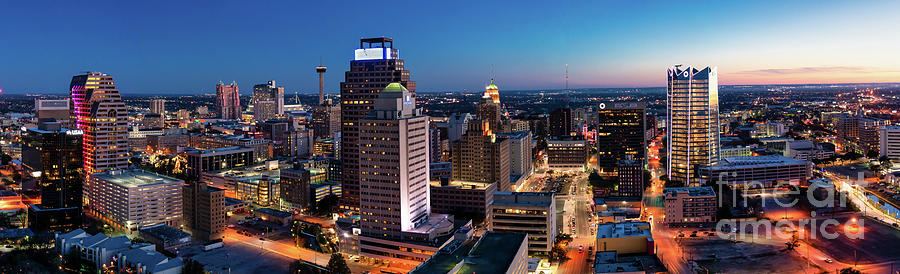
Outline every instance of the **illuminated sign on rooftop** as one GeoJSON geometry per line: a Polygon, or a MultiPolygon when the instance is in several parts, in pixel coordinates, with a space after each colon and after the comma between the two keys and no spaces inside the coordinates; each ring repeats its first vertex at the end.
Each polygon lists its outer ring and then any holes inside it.
{"type": "Polygon", "coordinates": [[[355,60],[372,60],[391,59],[391,48],[366,48],[362,49],[355,49],[355,60]]]}

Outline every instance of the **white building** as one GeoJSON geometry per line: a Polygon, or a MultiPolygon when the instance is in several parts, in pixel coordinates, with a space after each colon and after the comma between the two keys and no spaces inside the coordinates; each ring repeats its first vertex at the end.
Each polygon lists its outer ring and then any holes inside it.
{"type": "Polygon", "coordinates": [[[514,177],[526,177],[531,174],[533,169],[532,148],[532,135],[530,131],[518,131],[513,133],[498,133],[497,136],[506,137],[510,142],[510,175],[514,177]]]}
{"type": "Polygon", "coordinates": [[[884,126],[879,129],[879,157],[883,156],[887,156],[893,161],[895,166],[900,165],[900,126],[884,126]]]}
{"type": "Polygon", "coordinates": [[[175,227],[179,226],[183,215],[182,202],[182,187],[185,181],[138,169],[130,169],[128,170],[116,170],[92,174],[91,176],[90,191],[86,191],[92,203],[91,213],[119,228],[134,232],[143,227],[159,224],[164,224],[175,227]]]}
{"type": "Polygon", "coordinates": [[[778,155],[761,156],[731,157],[722,159],[718,164],[710,166],[703,166],[699,168],[700,184],[705,185],[709,182],[724,182],[734,186],[752,185],[756,187],[771,187],[783,182],[792,185],[807,185],[808,181],[812,176],[812,163],[808,161],[794,159],[778,155]]]}
{"type": "Polygon", "coordinates": [[[414,95],[399,83],[390,83],[378,96],[368,117],[359,120],[360,188],[360,222],[359,249],[361,255],[381,259],[406,261],[415,263],[425,261],[450,239],[445,235],[450,235],[453,225],[452,216],[444,214],[432,214],[430,206],[428,120],[421,108],[416,108],[414,95]]]}
{"type": "Polygon", "coordinates": [[[810,140],[796,140],[794,141],[789,141],[785,142],[785,148],[783,152],[783,156],[800,160],[809,161],[828,158],[834,155],[834,151],[825,150],[822,145],[814,143],[810,140]]]}

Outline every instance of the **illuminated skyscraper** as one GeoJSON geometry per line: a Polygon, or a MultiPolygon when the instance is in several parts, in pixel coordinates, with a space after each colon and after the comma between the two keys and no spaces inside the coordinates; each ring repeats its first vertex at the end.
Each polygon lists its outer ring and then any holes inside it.
{"type": "Polygon", "coordinates": [[[343,175],[342,186],[343,194],[341,206],[346,209],[356,209],[359,205],[360,180],[359,175],[359,120],[368,116],[373,104],[373,100],[377,98],[379,93],[390,83],[397,82],[406,87],[411,94],[415,95],[415,82],[409,80],[409,71],[404,69],[404,61],[400,59],[398,50],[392,47],[392,38],[361,38],[359,48],[355,50],[354,60],[350,61],[350,70],[345,73],[345,81],[341,83],[341,156],[343,167],[343,175]]]}
{"type": "Polygon", "coordinates": [[[646,102],[602,102],[598,104],[596,133],[597,155],[597,164],[605,171],[611,171],[616,169],[618,161],[625,160],[630,156],[633,160],[644,163],[646,153],[646,102]]]}
{"type": "MultiPolygon", "coordinates": [[[[74,119],[76,123],[76,127],[83,132],[82,152],[83,156],[83,171],[87,178],[95,173],[113,170],[128,169],[128,122],[127,111],[113,80],[112,76],[97,72],[89,72],[85,74],[73,76],[70,87],[74,119]]],[[[90,205],[90,180],[84,180],[84,204],[90,205]]]]}
{"type": "Polygon", "coordinates": [[[241,119],[241,110],[238,85],[234,82],[228,85],[221,82],[216,85],[217,102],[216,101],[219,114],[222,119],[241,119]]]}
{"type": "Polygon", "coordinates": [[[362,255],[382,259],[421,262],[431,256],[447,239],[440,240],[441,235],[447,235],[452,229],[452,217],[442,214],[431,214],[430,203],[429,170],[428,117],[423,114],[423,109],[416,107],[414,95],[399,83],[391,83],[372,100],[371,110],[368,116],[358,120],[359,172],[360,183],[359,196],[360,227],[361,231],[359,248],[362,255]]]}
{"type": "Polygon", "coordinates": [[[489,123],[489,128],[494,131],[500,131],[501,108],[499,94],[499,88],[494,83],[493,79],[491,79],[491,83],[486,87],[478,107],[478,112],[481,119],[489,123]]]}
{"type": "Polygon", "coordinates": [[[677,66],[667,70],[668,81],[667,88],[667,123],[668,139],[667,144],[668,156],[667,173],[669,180],[681,182],[688,184],[698,183],[697,167],[716,164],[719,160],[719,148],[720,144],[719,131],[718,87],[716,68],[707,67],[699,70],[693,67],[685,67],[677,66]]]}
{"type": "Polygon", "coordinates": [[[96,72],[89,72],[85,74],[73,76],[70,87],[73,111],[78,129],[83,131],[83,143],[84,173],[89,174],[111,170],[124,169],[128,167],[128,146],[127,142],[128,134],[128,122],[127,111],[113,80],[112,76],[96,72]]]}

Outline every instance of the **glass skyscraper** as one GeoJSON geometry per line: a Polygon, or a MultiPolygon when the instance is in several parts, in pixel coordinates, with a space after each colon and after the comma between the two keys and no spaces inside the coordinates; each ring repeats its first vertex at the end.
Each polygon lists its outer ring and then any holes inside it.
{"type": "Polygon", "coordinates": [[[698,183],[697,167],[718,164],[720,143],[719,132],[718,85],[716,68],[705,67],[701,69],[678,66],[667,69],[667,128],[668,132],[667,145],[668,158],[667,173],[669,180],[692,184],[698,183]]]}

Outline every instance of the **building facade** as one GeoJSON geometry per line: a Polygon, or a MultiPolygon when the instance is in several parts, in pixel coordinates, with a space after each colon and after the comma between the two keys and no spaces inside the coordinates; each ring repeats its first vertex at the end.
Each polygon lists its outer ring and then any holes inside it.
{"type": "Polygon", "coordinates": [[[163,224],[174,227],[182,224],[183,211],[182,194],[182,188],[184,181],[150,172],[137,169],[129,169],[125,170],[115,170],[92,174],[89,193],[92,202],[91,213],[103,221],[113,226],[133,233],[143,227],[159,224],[163,224]]]}
{"type": "Polygon", "coordinates": [[[721,182],[729,184],[735,187],[742,187],[746,185],[753,187],[773,187],[780,183],[801,186],[808,186],[808,181],[812,176],[812,162],[790,158],[779,155],[732,157],[724,158],[717,165],[699,167],[699,179],[702,185],[721,182]]]}
{"type": "Polygon", "coordinates": [[[712,187],[678,187],[664,189],[665,217],[664,221],[667,225],[674,226],[697,226],[710,225],[716,222],[716,215],[717,203],[716,194],[712,187]]]}
{"type": "Polygon", "coordinates": [[[473,120],[468,123],[469,129],[458,141],[454,142],[451,150],[452,158],[452,179],[457,180],[498,183],[497,189],[501,191],[511,190],[510,177],[510,141],[504,138],[498,138],[489,127],[489,122],[482,120],[473,120]]]}
{"type": "Polygon", "coordinates": [[[583,169],[586,165],[589,148],[585,140],[577,140],[570,138],[565,139],[551,139],[547,141],[547,152],[548,158],[547,160],[549,168],[554,169],[583,169]]]}
{"type": "Polygon", "coordinates": [[[193,178],[199,178],[202,172],[214,171],[249,166],[257,162],[253,156],[254,152],[252,148],[238,147],[225,147],[227,148],[210,149],[202,150],[196,149],[192,149],[185,152],[187,163],[186,174],[193,178]]]}
{"type": "Polygon", "coordinates": [[[880,137],[879,138],[880,145],[879,146],[879,157],[885,156],[892,160],[896,165],[900,164],[900,126],[885,126],[880,128],[879,133],[880,137]]]}
{"type": "Polygon", "coordinates": [[[219,115],[220,118],[230,120],[236,120],[241,118],[241,108],[239,92],[239,88],[235,81],[227,85],[221,82],[216,85],[216,104],[219,115]]]}
{"type": "Polygon", "coordinates": [[[528,252],[536,254],[548,254],[552,248],[557,234],[556,225],[555,193],[523,192],[494,192],[494,199],[489,210],[488,230],[502,232],[522,232],[528,234],[528,252]]]}
{"type": "Polygon", "coordinates": [[[404,60],[399,58],[399,51],[393,47],[393,41],[389,38],[367,38],[360,40],[359,48],[354,51],[354,58],[350,63],[350,69],[345,74],[345,80],[340,84],[341,94],[341,153],[341,158],[343,162],[343,176],[342,187],[344,194],[341,204],[342,208],[351,209],[358,209],[359,205],[360,180],[359,131],[359,120],[367,117],[378,94],[390,83],[397,82],[408,90],[414,97],[415,93],[415,82],[410,80],[410,72],[404,68],[404,60]]]}
{"type": "Polygon", "coordinates": [[[647,129],[646,122],[646,102],[603,102],[598,105],[598,117],[596,129],[597,165],[606,170],[615,169],[617,162],[629,156],[634,160],[646,162],[646,133],[647,129]]]}
{"type": "Polygon", "coordinates": [[[689,66],[685,68],[678,66],[668,69],[667,96],[667,153],[668,157],[667,174],[669,180],[690,184],[695,184],[698,180],[695,169],[700,166],[715,165],[719,160],[720,133],[718,97],[717,69],[708,67],[700,69],[689,66]]]}
{"type": "Polygon", "coordinates": [[[197,182],[186,185],[182,188],[182,193],[184,216],[183,221],[184,225],[191,233],[193,237],[204,240],[220,239],[225,230],[226,223],[225,200],[225,193],[224,189],[213,187],[201,182],[197,182]]]}
{"type": "Polygon", "coordinates": [[[279,115],[284,114],[284,88],[276,85],[275,81],[271,80],[264,84],[254,85],[252,101],[254,106],[254,121],[264,121],[276,118],[279,115]]]}

